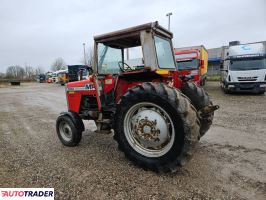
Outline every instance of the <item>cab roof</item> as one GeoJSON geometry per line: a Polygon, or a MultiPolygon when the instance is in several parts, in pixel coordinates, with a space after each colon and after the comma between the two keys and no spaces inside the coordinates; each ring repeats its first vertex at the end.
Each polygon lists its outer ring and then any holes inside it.
{"type": "Polygon", "coordinates": [[[159,25],[160,24],[156,21],[157,22],[153,22],[140,25],[108,33],[100,35],[94,36],[94,39],[96,43],[103,43],[108,46],[110,46],[116,48],[125,48],[138,46],[141,44],[140,39],[140,33],[143,31],[152,32],[157,35],[171,39],[173,38],[173,33],[171,32],[159,25]]]}

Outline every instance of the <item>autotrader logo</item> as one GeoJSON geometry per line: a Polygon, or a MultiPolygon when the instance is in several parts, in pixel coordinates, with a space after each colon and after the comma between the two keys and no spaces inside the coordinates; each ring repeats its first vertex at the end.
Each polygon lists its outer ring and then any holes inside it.
{"type": "Polygon", "coordinates": [[[0,200],[7,200],[5,199],[12,200],[12,199],[15,200],[16,199],[21,200],[25,199],[36,200],[36,199],[41,200],[54,200],[54,188],[0,188],[0,200]]]}

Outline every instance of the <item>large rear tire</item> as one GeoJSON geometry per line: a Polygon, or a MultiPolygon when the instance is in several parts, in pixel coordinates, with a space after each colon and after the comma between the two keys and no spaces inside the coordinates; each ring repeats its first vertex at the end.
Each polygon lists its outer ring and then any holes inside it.
{"type": "Polygon", "coordinates": [[[177,166],[183,165],[192,153],[193,148],[198,141],[200,125],[195,109],[186,96],[176,89],[161,83],[144,83],[131,89],[121,98],[117,105],[114,128],[115,131],[114,138],[118,143],[119,149],[123,151],[126,157],[142,168],[160,172],[176,171],[177,166]]]}
{"type": "MultiPolygon", "coordinates": [[[[194,83],[190,82],[187,82],[182,89],[182,93],[186,95],[190,100],[194,106],[197,110],[198,111],[205,107],[205,106],[209,106],[213,104],[212,103],[208,95],[204,90],[203,88],[199,87],[194,83]]],[[[214,115],[214,112],[212,112],[208,114],[201,117],[200,120],[201,124],[200,129],[200,136],[202,137],[209,129],[212,123],[214,115]]]]}

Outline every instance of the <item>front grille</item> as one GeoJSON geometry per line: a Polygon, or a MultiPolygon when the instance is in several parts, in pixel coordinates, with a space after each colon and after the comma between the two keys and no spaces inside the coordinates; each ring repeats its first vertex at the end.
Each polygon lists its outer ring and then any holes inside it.
{"type": "Polygon", "coordinates": [[[241,82],[244,81],[257,81],[258,77],[256,76],[252,76],[254,77],[236,77],[239,79],[237,80],[241,82]]]}
{"type": "Polygon", "coordinates": [[[92,95],[86,95],[82,97],[81,105],[81,109],[83,110],[90,109],[98,108],[98,105],[96,97],[92,95]]]}
{"type": "Polygon", "coordinates": [[[256,87],[256,83],[243,83],[239,84],[240,91],[241,90],[243,90],[252,89],[256,87]]]}

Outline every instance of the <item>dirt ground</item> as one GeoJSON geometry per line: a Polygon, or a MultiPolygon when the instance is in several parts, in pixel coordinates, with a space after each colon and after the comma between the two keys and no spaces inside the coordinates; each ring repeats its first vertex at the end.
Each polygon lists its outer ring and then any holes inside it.
{"type": "Polygon", "coordinates": [[[135,166],[124,157],[123,153],[118,151],[116,142],[112,139],[112,135],[97,134],[92,131],[95,127],[92,122],[86,122],[86,130],[79,146],[71,148],[62,146],[56,135],[55,126],[56,118],[60,112],[66,110],[64,87],[58,85],[34,83],[24,83],[20,86],[10,86],[0,88],[0,187],[54,187],[56,199],[202,199],[266,199],[266,95],[226,95],[222,93],[217,82],[209,82],[206,87],[214,103],[220,105],[220,109],[215,114],[214,124],[209,131],[201,140],[193,157],[190,162],[173,174],[159,174],[149,171],[145,171],[135,166]]]}

